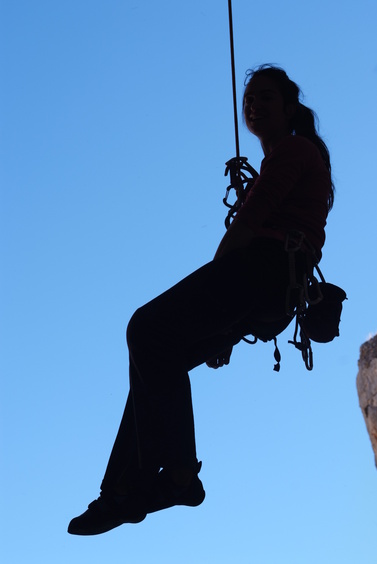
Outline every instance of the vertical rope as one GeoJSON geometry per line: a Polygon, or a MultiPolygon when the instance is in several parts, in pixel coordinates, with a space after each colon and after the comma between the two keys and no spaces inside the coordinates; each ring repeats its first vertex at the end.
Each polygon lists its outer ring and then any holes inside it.
{"type": "Polygon", "coordinates": [[[233,100],[234,116],[235,134],[236,154],[237,160],[240,156],[239,141],[238,125],[237,106],[236,85],[235,66],[234,47],[233,28],[232,5],[231,0],[228,0],[229,24],[230,47],[231,55],[232,84],[233,90],[233,100]]]}

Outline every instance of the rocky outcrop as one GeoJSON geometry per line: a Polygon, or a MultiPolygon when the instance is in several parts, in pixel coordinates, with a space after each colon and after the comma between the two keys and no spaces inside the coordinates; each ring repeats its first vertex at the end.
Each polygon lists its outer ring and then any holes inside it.
{"type": "Polygon", "coordinates": [[[360,350],[359,369],[357,377],[357,388],[360,407],[362,411],[375,456],[375,463],[377,468],[377,335],[362,345],[360,350]]]}

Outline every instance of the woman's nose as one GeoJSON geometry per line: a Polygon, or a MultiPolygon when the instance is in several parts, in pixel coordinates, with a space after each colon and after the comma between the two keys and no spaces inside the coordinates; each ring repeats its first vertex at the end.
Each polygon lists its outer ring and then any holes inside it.
{"type": "Polygon", "coordinates": [[[254,111],[259,108],[259,104],[258,100],[254,97],[248,100],[247,99],[246,108],[248,112],[250,112],[254,111]]]}
{"type": "Polygon", "coordinates": [[[251,106],[250,106],[252,110],[260,109],[261,105],[261,104],[260,100],[256,97],[252,100],[251,106]]]}

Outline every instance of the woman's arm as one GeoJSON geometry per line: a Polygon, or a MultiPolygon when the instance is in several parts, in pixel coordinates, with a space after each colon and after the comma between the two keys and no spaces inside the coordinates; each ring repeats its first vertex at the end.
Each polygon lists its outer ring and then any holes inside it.
{"type": "Polygon", "coordinates": [[[214,257],[214,260],[223,256],[231,251],[236,249],[245,247],[249,245],[254,236],[253,232],[250,228],[240,221],[233,221],[230,225],[221,241],[217,250],[214,257]]]}
{"type": "MultiPolygon", "coordinates": [[[[214,260],[219,258],[236,249],[245,247],[250,243],[254,236],[251,229],[239,221],[233,221],[230,225],[220,243],[215,255],[214,260]]],[[[229,362],[233,346],[228,349],[208,360],[206,363],[208,367],[216,369],[225,365],[229,364],[229,362]]]]}

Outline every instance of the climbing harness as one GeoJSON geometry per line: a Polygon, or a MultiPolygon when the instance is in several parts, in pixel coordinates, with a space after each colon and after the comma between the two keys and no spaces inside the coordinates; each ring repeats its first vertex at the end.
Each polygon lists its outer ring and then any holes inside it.
{"type": "MultiPolygon", "coordinates": [[[[313,354],[311,346],[311,340],[322,343],[331,342],[339,333],[339,326],[342,309],[342,302],[348,297],[342,288],[326,282],[318,265],[319,261],[316,255],[315,250],[303,233],[298,231],[292,231],[287,234],[285,245],[285,250],[288,254],[289,268],[289,285],[287,290],[285,314],[273,321],[267,321],[259,320],[246,335],[252,335],[254,339],[249,339],[244,335],[241,339],[250,344],[254,344],[259,340],[266,342],[273,340],[275,346],[274,357],[276,361],[274,370],[279,372],[280,368],[281,355],[277,345],[277,336],[296,318],[293,340],[288,342],[296,347],[301,353],[306,368],[310,371],[313,367],[313,354]],[[306,258],[307,263],[301,281],[296,274],[296,260],[298,251],[302,253],[306,258]],[[320,281],[314,276],[314,269],[318,273],[320,281]]],[[[229,174],[230,180],[223,202],[229,209],[224,223],[227,230],[233,218],[244,202],[258,175],[257,171],[248,163],[248,158],[240,156],[237,109],[232,4],[231,0],[228,0],[229,24],[233,101],[235,134],[236,156],[226,162],[225,177],[229,174]],[[227,202],[231,189],[235,189],[237,198],[233,206],[227,202]]]]}
{"type": "Polygon", "coordinates": [[[296,321],[293,341],[287,341],[301,351],[306,368],[311,371],[313,367],[313,355],[311,345],[311,340],[320,343],[326,343],[330,342],[339,335],[339,326],[342,309],[342,302],[347,299],[345,291],[339,287],[326,281],[318,265],[318,261],[314,248],[302,232],[290,232],[287,237],[286,248],[289,255],[290,268],[290,283],[287,294],[287,314],[296,315],[296,321]],[[310,251],[306,254],[308,267],[300,284],[295,277],[295,273],[291,269],[291,265],[294,260],[293,254],[304,247],[310,251]],[[298,293],[297,305],[295,309],[289,310],[292,292],[298,293]],[[299,236],[299,246],[289,246],[292,238],[297,240],[299,236]],[[314,269],[319,274],[320,282],[313,274],[314,269]],[[297,340],[297,335],[300,328],[300,341],[297,340]]]}
{"type": "Polygon", "coordinates": [[[273,340],[275,346],[274,357],[276,361],[274,370],[279,372],[280,368],[281,355],[277,345],[277,337],[291,322],[295,318],[295,326],[293,340],[287,341],[300,351],[306,368],[310,371],[313,369],[313,354],[311,342],[326,343],[330,342],[339,335],[339,327],[343,301],[347,299],[345,291],[341,288],[326,281],[318,265],[318,260],[314,249],[303,233],[298,231],[291,231],[286,235],[285,250],[288,254],[289,268],[289,284],[287,289],[285,314],[273,321],[265,322],[259,320],[250,332],[254,339],[243,337],[241,339],[250,344],[254,344],[259,340],[266,342],[273,340]],[[297,276],[296,261],[298,251],[307,261],[301,279],[297,276]],[[319,281],[314,274],[314,270],[318,271],[319,281]]]}
{"type": "Polygon", "coordinates": [[[290,276],[290,282],[287,292],[286,313],[292,317],[296,316],[296,321],[293,341],[287,341],[301,351],[306,368],[311,371],[313,367],[313,354],[311,346],[311,340],[321,343],[331,342],[335,337],[339,336],[339,327],[343,301],[348,299],[343,289],[326,281],[318,265],[319,261],[314,248],[302,232],[292,231],[287,234],[285,249],[288,253],[290,276]],[[298,280],[295,271],[295,254],[299,251],[305,251],[307,265],[302,280],[298,280]],[[319,281],[314,274],[314,270],[318,271],[319,281]],[[296,339],[300,328],[300,340],[296,339]]]}

